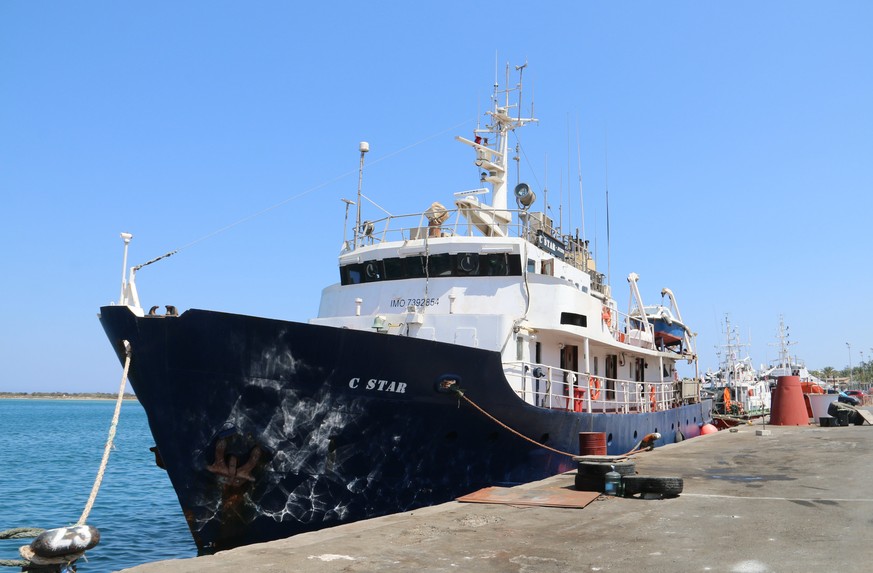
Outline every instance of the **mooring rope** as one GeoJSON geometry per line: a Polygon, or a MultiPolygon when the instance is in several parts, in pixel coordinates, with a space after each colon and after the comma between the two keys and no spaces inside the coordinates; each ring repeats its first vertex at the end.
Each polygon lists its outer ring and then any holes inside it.
{"type": "MultiPolygon", "coordinates": [[[[131,347],[128,341],[124,339],[125,362],[114,413],[111,423],[100,466],[88,500],[81,516],[76,525],[84,525],[91,511],[104,476],[116,431],[122,402],[131,360],[131,347]]],[[[45,529],[21,527],[0,531],[0,539],[14,539],[33,538],[39,536],[45,529]]],[[[69,564],[81,557],[83,552],[73,554],[51,559],[40,558],[40,562],[45,563],[69,564]]],[[[29,559],[22,560],[18,559],[11,560],[0,558],[0,566],[9,567],[19,567],[24,568],[29,567],[34,563],[29,559]]],[[[32,551],[26,552],[31,546],[22,546],[23,556],[32,557],[32,551]]]]}
{"type": "MultiPolygon", "coordinates": [[[[484,415],[505,429],[517,436],[537,446],[553,452],[573,458],[577,457],[577,455],[556,449],[536,441],[522,434],[504,423],[486,411],[472,400],[466,396],[463,390],[456,388],[455,391],[459,396],[484,415]]],[[[651,451],[654,447],[654,439],[660,439],[660,434],[649,434],[629,451],[616,457],[623,458],[646,451],[651,451]],[[643,445],[650,436],[653,437],[652,442],[643,447],[643,445]]]]}
{"type": "Polygon", "coordinates": [[[480,412],[500,426],[517,436],[537,446],[555,453],[573,458],[576,454],[565,452],[551,447],[536,441],[526,436],[505,424],[486,411],[464,394],[463,390],[455,389],[456,393],[463,399],[480,412]]]}
{"type": "Polygon", "coordinates": [[[43,528],[28,528],[22,527],[20,528],[14,528],[3,531],[0,531],[0,539],[14,539],[33,538],[45,531],[43,528]]]}
{"type": "Polygon", "coordinates": [[[128,374],[131,358],[131,347],[129,341],[125,340],[123,342],[125,353],[125,362],[114,413],[111,423],[101,463],[89,498],[77,525],[84,525],[93,506],[105,472],[115,435],[128,374]]]}
{"type": "MultiPolygon", "coordinates": [[[[34,538],[46,530],[39,528],[29,528],[22,527],[18,528],[13,528],[6,530],[0,532],[0,539],[17,539],[34,538]]],[[[0,559],[0,566],[5,567],[16,567],[23,568],[30,565],[30,561],[19,559],[0,559]]]]}

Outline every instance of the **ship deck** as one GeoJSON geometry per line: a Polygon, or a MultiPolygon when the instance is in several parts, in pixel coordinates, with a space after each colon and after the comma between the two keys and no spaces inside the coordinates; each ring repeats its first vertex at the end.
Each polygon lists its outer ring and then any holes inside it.
{"type": "MultiPolygon", "coordinates": [[[[422,573],[452,571],[504,572],[509,571],[760,571],[870,571],[873,563],[869,534],[873,507],[873,426],[828,427],[766,427],[770,435],[758,435],[759,424],[688,440],[635,456],[639,475],[683,477],[684,491],[675,499],[600,498],[579,508],[456,502],[317,531],[274,542],[238,548],[212,556],[152,563],[129,569],[130,573],[245,572],[416,571],[422,573]]],[[[519,498],[532,496],[531,490],[561,490],[562,495],[573,495],[574,471],[520,487],[519,498]]]]}

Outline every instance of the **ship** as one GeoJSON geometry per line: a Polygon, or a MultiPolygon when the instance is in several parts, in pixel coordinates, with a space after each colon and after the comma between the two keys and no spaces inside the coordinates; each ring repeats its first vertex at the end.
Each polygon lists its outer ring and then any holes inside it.
{"type": "Polygon", "coordinates": [[[804,392],[816,394],[825,393],[826,383],[810,372],[803,361],[796,357],[792,357],[789,347],[797,342],[789,342],[789,328],[784,321],[784,317],[780,314],[776,337],[777,342],[771,344],[778,347],[778,359],[771,361],[768,365],[761,368],[761,377],[767,380],[774,386],[780,376],[796,376],[800,378],[801,387],[804,392]]]}
{"type": "Polygon", "coordinates": [[[751,422],[769,415],[771,407],[772,390],[775,385],[775,379],[771,381],[763,376],[755,369],[749,356],[743,356],[745,344],[741,342],[738,332],[731,324],[730,316],[726,315],[724,322],[725,343],[717,353],[721,358],[719,371],[715,372],[707,372],[704,377],[706,381],[704,392],[713,395],[713,412],[714,424],[721,429],[751,422]]]}
{"type": "MultiPolygon", "coordinates": [[[[470,137],[456,136],[471,152],[482,186],[450,197],[423,197],[420,214],[365,219],[361,190],[368,143],[361,143],[357,201],[345,200],[345,217],[354,206],[354,227],[345,231],[338,260],[338,280],[323,289],[317,316],[304,322],[199,309],[141,304],[136,282],[140,264],[123,273],[119,302],[99,308],[99,320],[148,418],[157,464],[166,470],[200,554],[213,552],[445,502],[487,486],[521,484],[577,468],[581,433],[602,433],[609,455],[632,451],[647,436],[658,446],[696,436],[711,417],[712,400],[702,399],[692,332],[678,319],[669,339],[657,335],[645,314],[636,274],[627,276],[634,306],[620,311],[606,276],[597,270],[587,239],[556,226],[545,208],[536,209],[536,190],[520,180],[510,190],[510,137],[537,120],[521,113],[521,78],[513,88],[492,88],[490,109],[470,137]],[[694,370],[694,376],[679,376],[679,365],[694,370]]],[[[132,236],[123,232],[125,270],[132,236]]]]}

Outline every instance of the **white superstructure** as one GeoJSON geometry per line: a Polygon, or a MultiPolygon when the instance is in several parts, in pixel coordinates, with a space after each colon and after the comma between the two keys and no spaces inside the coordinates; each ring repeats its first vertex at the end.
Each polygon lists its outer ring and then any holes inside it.
{"type": "MultiPolygon", "coordinates": [[[[501,354],[507,381],[521,398],[536,406],[594,412],[644,412],[696,401],[700,395],[696,381],[680,381],[675,365],[680,359],[697,364],[691,336],[678,348],[657,347],[650,323],[619,309],[583,238],[561,232],[543,212],[535,210],[535,193],[523,182],[514,186],[515,209],[508,208],[508,134],[536,119],[522,117],[518,106],[509,104],[510,93],[522,90],[518,88],[494,93],[488,126],[475,130],[473,139],[456,138],[473,149],[475,165],[481,170],[481,183],[490,187],[491,203],[482,200],[487,188],[456,194],[453,210],[442,205],[440,197],[420,213],[361,221],[358,214],[352,236],[346,238],[339,259],[341,282],[325,288],[315,324],[379,332],[387,336],[406,336],[492,350],[501,354]]],[[[643,308],[635,273],[627,277],[634,295],[633,306],[643,308]]],[[[356,210],[360,214],[360,192],[356,210]]]]}

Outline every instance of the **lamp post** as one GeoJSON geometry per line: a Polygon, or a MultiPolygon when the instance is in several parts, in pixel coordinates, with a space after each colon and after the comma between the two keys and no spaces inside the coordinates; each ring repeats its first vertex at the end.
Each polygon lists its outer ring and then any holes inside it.
{"type": "Polygon", "coordinates": [[[850,343],[847,342],[846,344],[848,348],[849,354],[849,367],[848,382],[848,386],[851,387],[852,370],[851,353],[851,347],[850,343]]]}

